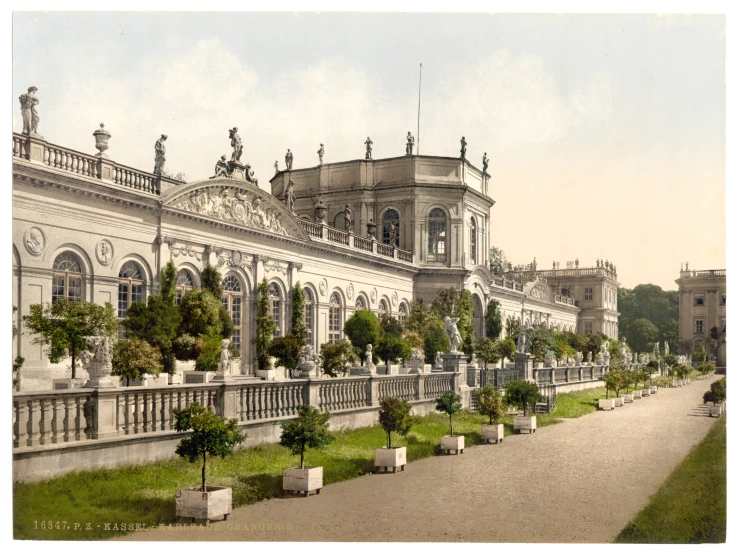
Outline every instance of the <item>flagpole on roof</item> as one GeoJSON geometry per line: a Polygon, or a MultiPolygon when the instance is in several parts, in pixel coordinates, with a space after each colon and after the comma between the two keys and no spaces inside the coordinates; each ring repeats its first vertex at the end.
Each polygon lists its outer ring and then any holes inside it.
{"type": "Polygon", "coordinates": [[[420,63],[419,86],[418,109],[417,135],[417,154],[420,155],[420,110],[421,96],[422,74],[422,63],[420,63]]]}

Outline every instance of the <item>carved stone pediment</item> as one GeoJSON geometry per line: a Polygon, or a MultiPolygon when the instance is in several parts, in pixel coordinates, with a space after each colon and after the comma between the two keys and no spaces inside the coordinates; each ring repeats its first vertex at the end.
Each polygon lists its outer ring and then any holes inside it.
{"type": "Polygon", "coordinates": [[[528,297],[545,302],[552,302],[551,292],[545,281],[546,280],[534,280],[536,281],[528,282],[524,287],[524,292],[528,297]]]}
{"type": "Polygon", "coordinates": [[[232,179],[218,179],[205,182],[194,183],[184,188],[173,189],[173,192],[165,202],[167,206],[195,214],[252,228],[278,235],[309,239],[303,228],[282,203],[267,192],[245,182],[236,184],[232,179]]]}

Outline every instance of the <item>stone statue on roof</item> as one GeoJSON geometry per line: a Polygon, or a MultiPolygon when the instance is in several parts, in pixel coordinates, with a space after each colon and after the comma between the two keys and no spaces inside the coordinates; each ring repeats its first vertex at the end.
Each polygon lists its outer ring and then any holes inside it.
{"type": "Polygon", "coordinates": [[[156,174],[161,175],[163,171],[164,166],[166,159],[166,150],[164,142],[168,139],[167,135],[162,134],[155,144],[155,167],[153,173],[156,174]]]}

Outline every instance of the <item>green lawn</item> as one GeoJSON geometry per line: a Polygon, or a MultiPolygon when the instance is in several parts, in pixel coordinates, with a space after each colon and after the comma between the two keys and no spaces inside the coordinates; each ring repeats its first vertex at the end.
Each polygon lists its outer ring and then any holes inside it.
{"type": "Polygon", "coordinates": [[[726,418],[723,414],[705,438],[683,461],[669,477],[649,503],[620,533],[614,542],[621,543],[651,543],[668,544],[691,543],[724,543],[726,539],[726,508],[727,500],[726,477],[726,418]]]}
{"type": "MultiPolygon", "coordinates": [[[[200,484],[200,466],[177,458],[164,461],[118,468],[71,473],[41,482],[14,484],[14,535],[16,539],[44,539],[77,540],[106,538],[127,533],[130,524],[154,525],[176,521],[174,491],[200,484]],[[105,523],[117,524],[117,531],[113,525],[106,530],[105,523]]],[[[282,469],[296,465],[297,458],[290,455],[287,449],[277,444],[265,444],[237,451],[232,457],[208,461],[207,484],[232,487],[234,506],[249,504],[281,494],[282,469]]],[[[336,432],[336,441],[323,451],[308,451],[305,463],[324,467],[324,484],[355,478],[373,470],[374,450],[384,445],[385,435],[379,426],[336,432]]],[[[417,418],[409,435],[392,442],[408,446],[408,462],[439,454],[440,438],[448,433],[448,417],[434,413],[417,418]]],[[[596,399],[604,394],[604,388],[559,394],[556,409],[552,414],[538,416],[537,426],[541,427],[560,422],[562,417],[578,417],[596,410],[596,399]]],[[[487,422],[486,418],[475,413],[463,412],[454,418],[454,433],[466,435],[466,446],[481,444],[480,425],[487,422]]],[[[512,415],[503,417],[506,435],[512,433],[512,415]]]]}

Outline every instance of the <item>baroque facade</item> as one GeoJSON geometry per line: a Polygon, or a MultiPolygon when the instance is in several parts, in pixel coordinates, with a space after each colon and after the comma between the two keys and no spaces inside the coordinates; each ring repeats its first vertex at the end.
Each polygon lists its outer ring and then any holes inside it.
{"type": "Polygon", "coordinates": [[[679,328],[680,350],[687,353],[693,352],[700,343],[705,344],[716,328],[718,347],[715,353],[717,367],[724,367],[726,363],[726,321],[727,301],[726,270],[689,270],[688,263],[685,269],[681,269],[679,278],[675,281],[678,286],[679,298],[679,328]]]}
{"type": "MultiPolygon", "coordinates": [[[[365,159],[277,172],[271,180],[271,194],[259,187],[250,167],[238,158],[217,161],[214,177],[185,183],[160,172],[150,173],[117,164],[104,153],[110,133],[102,128],[95,133],[99,155],[89,155],[47,142],[39,135],[13,134],[13,305],[18,307],[13,321],[20,330],[31,305],[64,297],[114,305],[122,319],[131,303],[157,293],[159,273],[170,258],[178,268],[178,297],[191,288],[200,287],[200,272],[209,264],[217,266],[223,277],[223,302],[234,322],[233,344],[241,352],[240,366],[233,372],[243,377],[275,378],[256,369],[253,345],[256,286],[265,277],[269,283],[269,299],[279,335],[289,332],[291,289],[298,281],[305,290],[305,321],[313,346],[343,338],[343,324],[355,310],[366,309],[406,319],[412,299],[432,300],[441,288],[469,289],[473,298],[475,335],[484,336],[484,314],[490,298],[500,301],[503,319],[517,319],[525,327],[541,323],[561,331],[598,332],[617,338],[617,279],[613,266],[551,271],[489,271],[490,223],[493,205],[490,176],[462,158],[410,155],[382,160],[365,159]]],[[[52,377],[65,377],[67,363],[52,365],[28,333],[20,333],[14,341],[14,354],[26,358],[19,375],[20,390],[48,388],[52,377]]]]}

